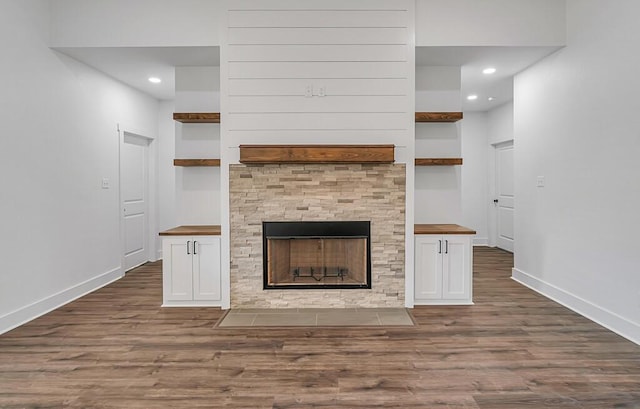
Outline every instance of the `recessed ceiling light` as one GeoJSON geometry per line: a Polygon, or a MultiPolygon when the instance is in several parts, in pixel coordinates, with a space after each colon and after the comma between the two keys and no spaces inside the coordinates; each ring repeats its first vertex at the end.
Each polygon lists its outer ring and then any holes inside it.
{"type": "Polygon", "coordinates": [[[478,99],[478,95],[472,94],[467,96],[467,100],[471,101],[476,100],[478,99]]]}
{"type": "Polygon", "coordinates": [[[488,75],[493,74],[497,71],[496,68],[492,67],[488,67],[483,70],[482,73],[488,75]]]}
{"type": "Polygon", "coordinates": [[[495,97],[488,97],[487,99],[489,100],[487,101],[491,101],[495,100],[495,97]]]}
{"type": "Polygon", "coordinates": [[[163,81],[160,78],[156,77],[152,77],[148,78],[149,82],[156,84],[160,83],[163,81]]]}

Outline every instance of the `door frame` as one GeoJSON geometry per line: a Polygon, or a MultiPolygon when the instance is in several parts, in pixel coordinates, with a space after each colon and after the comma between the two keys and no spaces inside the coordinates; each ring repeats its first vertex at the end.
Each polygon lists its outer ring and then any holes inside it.
{"type": "Polygon", "coordinates": [[[144,139],[147,143],[146,153],[145,180],[145,199],[146,208],[145,215],[147,258],[148,261],[157,261],[156,251],[157,242],[153,233],[156,229],[155,179],[155,169],[156,165],[155,156],[155,138],[146,135],[146,133],[129,126],[121,124],[117,124],[117,130],[119,142],[118,147],[118,210],[120,243],[119,247],[120,251],[120,267],[123,276],[126,272],[125,268],[125,254],[126,250],[125,241],[125,225],[122,188],[123,184],[122,165],[122,156],[123,146],[127,135],[144,139]]]}
{"type": "MultiPolygon", "coordinates": [[[[493,201],[497,198],[498,190],[498,183],[499,175],[497,170],[498,164],[497,150],[506,146],[511,145],[515,149],[514,139],[510,139],[491,144],[489,167],[489,202],[487,205],[489,210],[488,213],[489,247],[497,247],[498,231],[498,208],[493,201]]],[[[514,174],[515,172],[515,163],[514,165],[514,174]]]]}

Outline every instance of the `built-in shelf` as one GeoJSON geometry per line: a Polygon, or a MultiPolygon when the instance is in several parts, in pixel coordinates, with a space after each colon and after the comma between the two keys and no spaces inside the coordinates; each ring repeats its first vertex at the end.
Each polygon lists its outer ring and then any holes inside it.
{"type": "Polygon", "coordinates": [[[220,167],[220,159],[174,159],[174,166],[189,167],[220,167]]]}
{"type": "Polygon", "coordinates": [[[455,224],[414,224],[414,234],[418,235],[419,234],[476,234],[475,230],[462,226],[455,224]]]}
{"type": "Polygon", "coordinates": [[[240,163],[250,164],[292,163],[394,163],[394,145],[240,145],[240,163]]]}
{"type": "Polygon", "coordinates": [[[463,119],[463,112],[415,112],[415,122],[443,122],[447,123],[456,122],[463,119]]]}
{"type": "Polygon", "coordinates": [[[415,158],[415,166],[444,166],[463,165],[463,158],[415,158]]]}
{"type": "Polygon", "coordinates": [[[220,123],[220,113],[214,112],[201,112],[197,113],[173,113],[173,120],[183,123],[220,123]]]}
{"type": "Polygon", "coordinates": [[[179,226],[159,233],[160,236],[186,236],[209,235],[221,235],[221,225],[185,225],[183,226],[179,226]]]}

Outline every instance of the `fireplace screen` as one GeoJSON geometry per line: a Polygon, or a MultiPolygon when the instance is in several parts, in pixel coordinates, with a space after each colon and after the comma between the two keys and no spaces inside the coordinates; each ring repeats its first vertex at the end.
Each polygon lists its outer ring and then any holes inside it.
{"type": "Polygon", "coordinates": [[[264,289],[297,288],[371,288],[370,279],[371,274],[370,261],[370,222],[263,222],[264,289]]]}

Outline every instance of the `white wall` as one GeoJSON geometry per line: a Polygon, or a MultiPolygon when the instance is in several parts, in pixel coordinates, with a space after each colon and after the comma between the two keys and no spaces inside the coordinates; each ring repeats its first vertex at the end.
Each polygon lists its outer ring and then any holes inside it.
{"type": "MultiPolygon", "coordinates": [[[[415,223],[447,223],[460,224],[462,216],[462,170],[460,166],[417,166],[415,170],[415,223]]],[[[416,70],[416,96],[415,111],[439,112],[461,111],[461,68],[452,66],[418,66],[416,70]]],[[[461,147],[462,122],[456,123],[415,123],[415,155],[419,158],[456,158],[462,156],[461,147]]]]}
{"type": "Polygon", "coordinates": [[[92,47],[175,46],[219,46],[219,19],[221,5],[225,2],[216,0],[81,0],[51,0],[51,46],[56,47],[92,47]]]}
{"type": "MultiPolygon", "coordinates": [[[[462,216],[462,166],[415,166],[415,223],[445,223],[460,224],[462,216]]],[[[416,157],[423,158],[457,158],[462,156],[461,149],[461,142],[462,123],[416,123],[416,157]]]]}
{"type": "Polygon", "coordinates": [[[228,88],[224,94],[224,128],[231,146],[246,143],[395,143],[402,149],[413,141],[413,128],[409,119],[413,112],[414,79],[413,18],[410,1],[370,0],[292,2],[288,0],[274,0],[267,3],[251,1],[235,3],[229,13],[228,45],[223,45],[225,56],[221,59],[225,70],[222,76],[228,88]],[[311,88],[313,96],[305,97],[307,87],[311,88]]]}
{"type": "Polygon", "coordinates": [[[598,0],[568,0],[568,46],[537,64],[516,77],[514,106],[516,182],[516,237],[514,277],[640,344],[640,256],[638,240],[640,221],[640,160],[640,102],[636,94],[640,84],[637,68],[640,64],[640,27],[637,23],[640,5],[636,0],[618,0],[614,5],[598,0]],[[545,188],[536,188],[537,176],[545,176],[545,188]]]}
{"type": "MultiPolygon", "coordinates": [[[[220,31],[225,2],[216,0],[56,0],[51,2],[53,15],[51,29],[53,47],[174,46],[220,46],[220,31]]],[[[417,0],[415,4],[416,10],[416,45],[421,46],[520,46],[565,45],[565,0],[417,0]]],[[[253,1],[231,1],[235,7],[245,7],[253,1]]],[[[301,2],[295,0],[284,3],[290,7],[300,7],[301,2]]],[[[264,7],[265,1],[256,3],[264,7]]]]}
{"type": "MultiPolygon", "coordinates": [[[[158,231],[163,231],[177,226],[176,198],[175,179],[176,170],[172,160],[175,158],[175,122],[172,118],[175,109],[175,105],[174,101],[161,101],[159,106],[158,123],[157,154],[157,171],[158,173],[157,182],[158,231]]],[[[162,239],[155,235],[157,254],[156,258],[162,258],[162,239]]]]}
{"type": "Polygon", "coordinates": [[[514,109],[513,101],[510,101],[487,112],[488,117],[487,128],[489,144],[496,144],[509,141],[514,139],[513,109],[514,109]]]}
{"type": "MultiPolygon", "coordinates": [[[[175,167],[176,223],[180,225],[219,225],[221,220],[220,205],[220,167],[175,167]]],[[[220,112],[220,67],[176,67],[176,79],[175,112],[220,112]]],[[[205,123],[185,123],[175,122],[175,158],[188,159],[220,159],[220,125],[205,123]]]]}
{"type": "Polygon", "coordinates": [[[461,91],[461,66],[416,66],[416,84],[415,88],[416,98],[416,111],[423,112],[457,112],[462,110],[461,91]]]}
{"type": "Polygon", "coordinates": [[[116,125],[121,124],[146,136],[155,137],[157,133],[157,101],[125,86],[75,61],[48,48],[48,2],[35,0],[3,1],[3,10],[0,14],[0,48],[3,52],[3,62],[0,66],[0,113],[0,175],[0,212],[3,216],[0,245],[0,333],[69,300],[121,276],[119,181],[119,137],[116,125]],[[111,189],[101,189],[102,178],[109,178],[111,189]]]}
{"type": "Polygon", "coordinates": [[[416,46],[542,46],[565,45],[565,0],[559,0],[425,0],[416,0],[416,46]]]}
{"type": "Polygon", "coordinates": [[[462,212],[459,224],[477,230],[473,240],[474,245],[488,245],[488,230],[487,207],[489,206],[487,170],[488,153],[487,112],[465,112],[461,130],[462,140],[462,151],[463,164],[461,168],[461,207],[462,212]]]}

